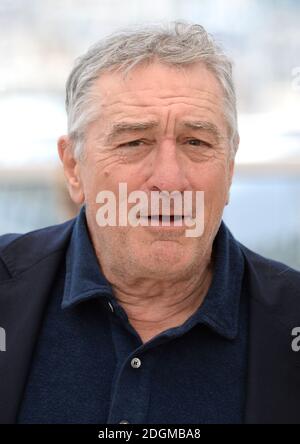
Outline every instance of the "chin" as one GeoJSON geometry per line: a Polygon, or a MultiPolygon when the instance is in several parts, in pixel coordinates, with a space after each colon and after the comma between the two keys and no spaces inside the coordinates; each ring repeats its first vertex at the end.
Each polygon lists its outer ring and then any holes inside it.
{"type": "Polygon", "coordinates": [[[181,273],[186,273],[186,271],[191,265],[193,261],[192,259],[193,257],[192,252],[187,251],[187,249],[183,249],[182,246],[175,245],[170,243],[170,245],[156,246],[155,247],[151,246],[150,251],[145,251],[146,254],[138,258],[138,262],[140,265],[143,264],[143,268],[148,270],[150,274],[155,273],[156,277],[161,276],[167,277],[169,275],[181,273]]]}
{"type": "Polygon", "coordinates": [[[186,272],[186,268],[190,264],[180,264],[176,263],[174,264],[166,262],[158,261],[155,263],[149,263],[144,265],[146,269],[144,274],[149,278],[152,278],[158,281],[161,280],[168,281],[166,280],[180,279],[185,277],[187,273],[186,272]]]}

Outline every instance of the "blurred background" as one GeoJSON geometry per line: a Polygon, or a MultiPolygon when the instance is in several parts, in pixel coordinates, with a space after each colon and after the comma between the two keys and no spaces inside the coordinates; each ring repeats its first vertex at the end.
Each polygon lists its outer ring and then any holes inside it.
{"type": "Polygon", "coordinates": [[[231,193],[231,203],[225,208],[224,219],[236,238],[259,253],[284,262],[300,270],[300,0],[294,0],[106,0],[0,0],[0,124],[1,132],[0,155],[0,234],[8,232],[24,232],[64,221],[74,216],[77,211],[68,196],[57,154],[56,143],[58,137],[66,132],[66,117],[64,109],[64,86],[74,60],[98,39],[119,28],[134,23],[165,21],[180,19],[201,23],[215,36],[235,62],[234,73],[238,98],[239,124],[241,141],[237,159],[236,172],[231,193]]]}

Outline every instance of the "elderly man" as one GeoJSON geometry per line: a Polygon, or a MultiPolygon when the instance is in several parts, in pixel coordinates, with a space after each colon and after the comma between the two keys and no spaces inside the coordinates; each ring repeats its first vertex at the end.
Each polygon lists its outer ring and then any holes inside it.
{"type": "Polygon", "coordinates": [[[300,358],[297,335],[300,324],[300,274],[286,266],[259,256],[236,241],[222,220],[222,213],[228,200],[238,142],[235,95],[230,61],[200,25],[173,23],[166,27],[135,28],[115,34],[96,44],[78,60],[67,82],[68,134],[59,138],[58,149],[71,199],[82,207],[76,219],[22,235],[10,234],[1,237],[0,284],[0,325],[6,330],[6,351],[0,354],[0,417],[2,422],[35,423],[189,423],[300,422],[300,358]],[[131,223],[124,212],[133,208],[133,200],[118,200],[122,183],[128,193],[142,192],[151,200],[152,194],[171,195],[168,215],[160,201],[158,207],[139,208],[140,223],[131,223]],[[103,191],[115,197],[117,218],[98,213],[107,200],[98,195],[103,191]],[[190,211],[175,209],[175,198],[191,196],[190,211]],[[185,228],[196,224],[199,218],[202,222],[200,234],[187,237],[185,228]],[[203,203],[198,214],[196,202],[203,203]]]}

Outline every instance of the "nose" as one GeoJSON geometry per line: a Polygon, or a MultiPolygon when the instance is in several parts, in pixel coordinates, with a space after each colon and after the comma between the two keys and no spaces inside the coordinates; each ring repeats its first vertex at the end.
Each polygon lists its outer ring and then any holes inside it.
{"type": "Polygon", "coordinates": [[[166,139],[160,143],[155,151],[154,158],[151,170],[151,173],[147,181],[147,187],[150,191],[154,190],[167,191],[169,192],[176,191],[182,192],[188,189],[188,181],[185,172],[184,159],[178,158],[178,154],[176,148],[176,141],[172,139],[166,139]]]}

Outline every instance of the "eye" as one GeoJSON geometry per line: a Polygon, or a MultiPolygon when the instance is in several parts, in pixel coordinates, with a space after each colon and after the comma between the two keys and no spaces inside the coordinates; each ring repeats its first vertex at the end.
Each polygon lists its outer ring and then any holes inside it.
{"type": "Polygon", "coordinates": [[[209,143],[202,140],[193,138],[194,139],[188,139],[184,142],[186,143],[193,146],[202,146],[211,147],[211,143],[210,145],[209,143]]]}
{"type": "Polygon", "coordinates": [[[134,140],[123,143],[118,146],[120,147],[137,147],[142,145],[145,144],[145,141],[141,139],[136,139],[138,140],[134,140]]]}

